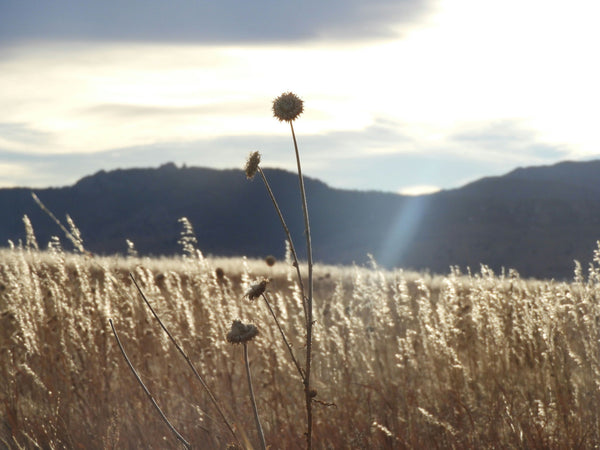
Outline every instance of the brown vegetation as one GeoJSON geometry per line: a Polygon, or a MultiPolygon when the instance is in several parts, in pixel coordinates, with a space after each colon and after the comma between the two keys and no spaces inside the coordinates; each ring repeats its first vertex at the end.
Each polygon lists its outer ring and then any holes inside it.
{"type": "MultiPolygon", "coordinates": [[[[268,297],[298,359],[302,359],[304,338],[293,331],[303,328],[304,310],[290,260],[268,268],[263,261],[203,259],[200,253],[179,259],[95,258],[17,247],[0,254],[0,444],[12,448],[176,448],[180,445],[157,415],[121,357],[107,321],[112,318],[133,363],[167,417],[196,448],[225,448],[232,439],[206,394],[156,324],[127,275],[133,273],[151,303],[202,373],[246,446],[257,446],[252,409],[247,393],[241,346],[228,345],[226,336],[234,319],[256,324],[261,332],[253,341],[251,362],[256,398],[267,444],[274,448],[302,448],[305,444],[304,394],[298,373],[269,311],[259,302],[242,298],[252,284],[269,276],[268,297]]],[[[315,448],[592,448],[600,442],[600,303],[600,268],[592,268],[586,280],[579,271],[572,283],[525,281],[513,273],[495,275],[484,266],[478,274],[466,275],[454,271],[445,277],[382,270],[315,266],[314,388],[316,392],[313,436],[315,448]]]]}

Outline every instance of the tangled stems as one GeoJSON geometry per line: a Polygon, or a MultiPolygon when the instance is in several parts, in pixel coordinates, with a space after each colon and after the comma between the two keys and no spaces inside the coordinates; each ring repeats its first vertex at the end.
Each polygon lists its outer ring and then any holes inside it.
{"type": "Polygon", "coordinates": [[[212,391],[204,379],[199,373],[187,354],[180,346],[159,317],[141,289],[132,274],[129,275],[143,300],[161,327],[165,332],[178,351],[183,357],[199,382],[205,390],[216,409],[230,432],[235,439],[239,441],[233,427],[227,419],[212,391]]]}

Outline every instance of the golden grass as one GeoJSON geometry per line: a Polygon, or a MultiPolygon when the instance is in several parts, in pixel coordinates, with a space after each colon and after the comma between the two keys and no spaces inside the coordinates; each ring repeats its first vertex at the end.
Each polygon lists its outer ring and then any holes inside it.
{"type": "MultiPolygon", "coordinates": [[[[248,346],[257,404],[267,443],[272,448],[302,448],[305,444],[304,394],[299,376],[263,301],[242,299],[249,284],[264,277],[273,279],[268,288],[273,307],[299,360],[303,360],[304,316],[292,266],[280,261],[270,268],[264,261],[194,257],[162,259],[90,257],[18,248],[0,251],[0,448],[180,448],[127,368],[110,331],[108,319],[112,318],[132,362],[170,421],[197,448],[224,448],[232,439],[205,393],[142,302],[128,275],[131,271],[151,303],[199,369],[247,445],[258,445],[245,379],[242,347],[226,343],[225,337],[234,318],[257,325],[261,333],[248,346]],[[225,277],[217,278],[216,269],[221,268],[225,277]]],[[[478,274],[464,275],[455,270],[444,277],[371,268],[316,266],[315,275],[313,386],[317,389],[313,440],[315,448],[595,448],[600,442],[600,272],[596,267],[586,281],[579,275],[570,283],[523,280],[513,273],[497,276],[484,266],[478,274]]]]}

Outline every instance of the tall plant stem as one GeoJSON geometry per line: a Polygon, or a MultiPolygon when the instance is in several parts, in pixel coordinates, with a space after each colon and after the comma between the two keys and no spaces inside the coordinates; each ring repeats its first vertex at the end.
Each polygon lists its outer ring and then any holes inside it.
{"type": "Polygon", "coordinates": [[[312,449],[312,401],[314,396],[310,386],[311,365],[312,357],[312,337],[313,315],[312,309],[313,293],[313,267],[311,237],[308,210],[304,182],[302,174],[301,166],[297,142],[292,122],[290,120],[290,125],[292,134],[297,164],[304,219],[305,231],[307,250],[308,278],[308,294],[306,300],[306,361],[304,382],[305,388],[305,395],[307,415],[307,449],[312,449]]]}
{"type": "Polygon", "coordinates": [[[250,395],[257,431],[261,444],[261,449],[266,450],[266,444],[262,427],[259,417],[254,395],[249,364],[247,341],[243,343],[244,349],[244,358],[247,376],[247,378],[250,395]]]}
{"type": "Polygon", "coordinates": [[[259,166],[257,170],[261,176],[276,211],[278,215],[290,246],[290,251],[293,259],[297,274],[305,317],[305,321],[308,321],[306,298],[303,281],[298,260],[297,255],[290,232],[269,183],[263,171],[259,166]]]}

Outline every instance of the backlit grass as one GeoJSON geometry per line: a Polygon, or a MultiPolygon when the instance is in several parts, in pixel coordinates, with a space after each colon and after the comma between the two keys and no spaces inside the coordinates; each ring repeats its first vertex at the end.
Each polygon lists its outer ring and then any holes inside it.
{"type": "MultiPolygon", "coordinates": [[[[305,444],[304,394],[297,371],[266,307],[258,299],[251,302],[242,297],[252,282],[268,277],[271,304],[297,356],[302,360],[304,337],[295,332],[303,327],[304,313],[293,266],[281,260],[271,267],[261,260],[203,258],[199,252],[180,258],[147,259],[94,257],[69,254],[60,250],[40,251],[28,246],[0,251],[0,443],[12,448],[176,448],[180,446],[153,409],[122,359],[107,322],[112,318],[130,358],[166,415],[195,448],[225,448],[232,439],[205,393],[145,307],[129,277],[131,271],[160,316],[194,361],[234,424],[244,446],[257,446],[252,408],[248,398],[242,347],[225,342],[233,318],[258,325],[260,332],[250,348],[254,388],[266,442],[274,448],[302,448],[305,444]]],[[[498,276],[484,266],[475,274],[462,274],[455,270],[442,277],[372,268],[315,266],[313,364],[317,394],[314,410],[314,448],[593,448],[600,443],[600,294],[600,269],[596,266],[584,277],[579,270],[572,283],[524,280],[512,272],[498,276]]]]}

